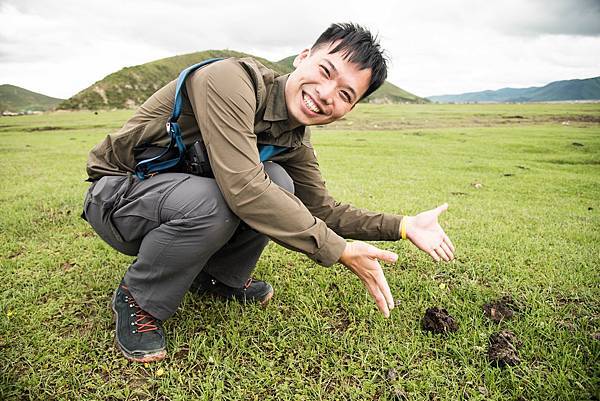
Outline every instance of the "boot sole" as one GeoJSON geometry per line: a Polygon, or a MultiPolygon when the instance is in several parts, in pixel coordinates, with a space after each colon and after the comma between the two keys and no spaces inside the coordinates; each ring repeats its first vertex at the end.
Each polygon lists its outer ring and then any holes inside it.
{"type": "MultiPolygon", "coordinates": [[[[143,363],[159,361],[165,358],[167,354],[166,349],[160,350],[155,351],[157,352],[149,352],[149,353],[138,351],[129,351],[125,349],[119,341],[118,337],[116,334],[116,328],[115,330],[115,342],[122,353],[125,357],[127,359],[134,362],[139,362],[143,363]]],[[[115,320],[115,327],[118,327],[119,322],[118,318],[118,314],[115,307],[116,295],[118,288],[114,293],[111,303],[111,307],[113,311],[115,320]]]]}
{"type": "Polygon", "coordinates": [[[270,292],[270,293],[267,294],[265,298],[261,301],[260,302],[261,306],[266,308],[272,298],[274,294],[274,290],[272,288],[270,292]]]}

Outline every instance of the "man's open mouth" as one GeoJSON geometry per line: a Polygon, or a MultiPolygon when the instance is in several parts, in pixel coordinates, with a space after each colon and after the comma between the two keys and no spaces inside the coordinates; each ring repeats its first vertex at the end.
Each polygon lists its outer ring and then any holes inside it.
{"type": "Polygon", "coordinates": [[[303,100],[307,108],[315,113],[321,114],[322,112],[320,108],[315,104],[309,95],[303,92],[303,100]]]}

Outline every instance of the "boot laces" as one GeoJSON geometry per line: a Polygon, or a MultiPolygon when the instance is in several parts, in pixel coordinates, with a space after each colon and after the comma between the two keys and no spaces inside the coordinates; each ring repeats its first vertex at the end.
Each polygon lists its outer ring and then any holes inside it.
{"type": "Polygon", "coordinates": [[[250,287],[253,283],[255,281],[253,277],[250,277],[246,282],[243,287],[244,289],[244,290],[250,287]]]}
{"type": "Polygon", "coordinates": [[[142,333],[146,332],[155,331],[159,329],[158,325],[156,323],[157,319],[142,309],[131,295],[126,286],[122,285],[122,287],[125,291],[125,301],[128,302],[130,308],[134,309],[134,313],[129,316],[137,318],[131,324],[132,326],[136,326],[136,329],[131,332],[135,333],[142,333]]]}

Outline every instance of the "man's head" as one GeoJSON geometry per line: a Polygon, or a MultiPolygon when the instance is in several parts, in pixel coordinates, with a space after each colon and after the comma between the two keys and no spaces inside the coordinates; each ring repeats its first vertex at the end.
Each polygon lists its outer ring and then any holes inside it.
{"type": "Polygon", "coordinates": [[[341,118],[352,109],[357,102],[370,94],[382,85],[387,76],[387,63],[376,37],[363,27],[353,24],[333,24],[321,35],[310,49],[304,49],[294,60],[295,71],[290,74],[285,88],[286,102],[289,116],[304,125],[328,124],[341,118]]]}

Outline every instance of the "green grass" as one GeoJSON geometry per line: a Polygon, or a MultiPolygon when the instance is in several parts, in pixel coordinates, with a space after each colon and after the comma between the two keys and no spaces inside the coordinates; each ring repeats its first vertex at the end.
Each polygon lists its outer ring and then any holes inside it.
{"type": "Polygon", "coordinates": [[[169,358],[159,363],[146,365],[127,362],[114,347],[110,295],[132,259],[107,247],[79,216],[85,190],[85,162],[88,150],[108,132],[118,128],[132,112],[64,113],[0,119],[0,266],[0,399],[63,400],[81,399],[178,400],[322,400],[597,400],[600,396],[600,245],[600,108],[596,105],[417,105],[383,106],[362,105],[346,119],[330,128],[313,130],[313,140],[330,190],[337,198],[366,208],[394,213],[416,213],[448,201],[450,208],[441,221],[457,248],[457,259],[449,264],[437,264],[405,242],[381,242],[377,245],[400,253],[398,263],[384,267],[391,289],[400,304],[387,320],[382,317],[358,280],[342,267],[320,268],[304,256],[270,244],[259,262],[256,274],[274,284],[276,295],[267,309],[187,296],[175,317],[166,323],[169,358]],[[523,342],[520,365],[505,369],[493,368],[486,359],[488,335],[503,328],[512,330],[523,342]],[[443,338],[420,330],[420,319],[427,307],[444,306],[459,322],[459,331],[443,338]],[[509,293],[521,307],[513,319],[496,325],[482,314],[482,304],[509,293]],[[524,119],[502,117],[519,115],[524,119]]]}

